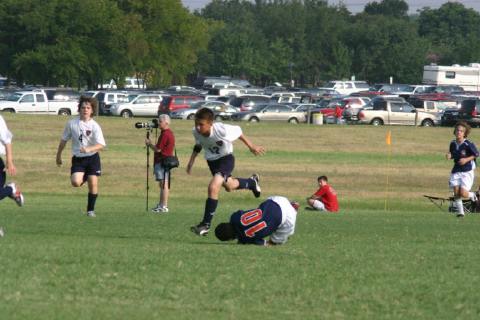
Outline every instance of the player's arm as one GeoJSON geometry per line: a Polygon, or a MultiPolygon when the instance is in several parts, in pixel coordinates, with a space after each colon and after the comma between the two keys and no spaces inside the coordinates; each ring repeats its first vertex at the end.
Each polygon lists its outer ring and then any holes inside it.
{"type": "Polygon", "coordinates": [[[66,145],[67,141],[61,139],[59,144],[58,146],[56,158],[56,164],[61,167],[62,163],[61,155],[66,145]]]}
{"type": "Polygon", "coordinates": [[[252,143],[243,133],[239,138],[249,149],[255,156],[256,154],[256,156],[265,154],[266,151],[265,150],[262,146],[257,146],[252,143]]]}
{"type": "Polygon", "coordinates": [[[81,153],[94,153],[100,151],[104,148],[104,145],[99,143],[96,144],[92,146],[81,147],[80,150],[81,153]]]}
{"type": "Polygon", "coordinates": [[[13,159],[13,155],[12,144],[10,143],[6,144],[5,143],[6,157],[6,170],[8,174],[13,176],[16,175],[16,167],[14,166],[13,159]]]}
{"type": "Polygon", "coordinates": [[[201,151],[202,150],[202,146],[200,144],[196,144],[194,147],[188,163],[187,166],[186,170],[187,174],[191,174],[191,170],[195,161],[196,158],[201,151]]]}

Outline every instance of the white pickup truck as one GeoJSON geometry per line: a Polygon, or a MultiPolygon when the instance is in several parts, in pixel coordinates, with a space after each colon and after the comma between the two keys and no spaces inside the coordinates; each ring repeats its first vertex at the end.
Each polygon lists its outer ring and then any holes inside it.
{"type": "Polygon", "coordinates": [[[0,100],[0,111],[6,112],[17,113],[44,114],[69,115],[74,115],[78,114],[78,101],[49,101],[46,94],[43,90],[36,90],[32,91],[17,91],[8,96],[6,100],[0,100]]]}

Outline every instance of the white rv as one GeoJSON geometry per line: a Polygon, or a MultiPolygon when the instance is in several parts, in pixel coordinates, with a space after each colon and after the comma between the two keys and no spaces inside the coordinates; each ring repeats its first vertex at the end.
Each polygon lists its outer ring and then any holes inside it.
{"type": "Polygon", "coordinates": [[[471,63],[467,66],[461,66],[456,64],[451,66],[441,66],[433,64],[424,66],[423,77],[422,81],[424,84],[435,85],[457,85],[462,87],[467,91],[480,91],[480,63],[471,63]]]}

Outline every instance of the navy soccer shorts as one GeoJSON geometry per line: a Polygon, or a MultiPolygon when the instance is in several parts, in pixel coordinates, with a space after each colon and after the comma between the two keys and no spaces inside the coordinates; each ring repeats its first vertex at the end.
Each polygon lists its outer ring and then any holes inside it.
{"type": "Polygon", "coordinates": [[[98,153],[93,154],[95,155],[84,157],[77,157],[73,156],[72,161],[71,174],[78,172],[83,172],[88,176],[92,175],[101,176],[101,166],[100,157],[98,153]]]}
{"type": "Polygon", "coordinates": [[[230,177],[231,177],[234,167],[235,163],[235,159],[233,155],[231,154],[230,154],[216,160],[207,161],[210,170],[212,175],[219,174],[223,176],[225,180],[225,181],[230,177]]]}

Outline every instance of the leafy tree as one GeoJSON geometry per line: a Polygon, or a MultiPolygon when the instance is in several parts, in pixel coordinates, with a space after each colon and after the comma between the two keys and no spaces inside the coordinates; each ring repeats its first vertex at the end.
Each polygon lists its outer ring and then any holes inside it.
{"type": "Polygon", "coordinates": [[[455,63],[466,64],[470,62],[480,61],[480,53],[479,49],[480,35],[480,14],[472,9],[467,9],[461,3],[449,2],[443,5],[438,9],[425,9],[421,11],[419,18],[419,35],[430,41],[432,45],[431,53],[439,57],[438,62],[442,64],[450,64],[455,63]]]}
{"type": "Polygon", "coordinates": [[[390,16],[398,18],[405,18],[408,16],[408,12],[409,8],[407,3],[403,0],[383,0],[379,2],[374,1],[367,4],[364,9],[364,12],[371,15],[381,15],[390,16]]]}

